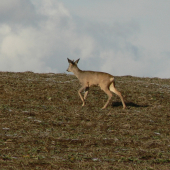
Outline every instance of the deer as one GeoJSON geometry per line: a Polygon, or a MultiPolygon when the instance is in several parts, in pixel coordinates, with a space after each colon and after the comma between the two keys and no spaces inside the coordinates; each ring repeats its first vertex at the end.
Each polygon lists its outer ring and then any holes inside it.
{"type": "Polygon", "coordinates": [[[115,87],[115,82],[114,77],[110,74],[104,72],[90,71],[84,71],[80,69],[79,69],[77,65],[80,59],[80,58],[75,61],[68,58],[67,58],[69,65],[67,70],[65,71],[71,72],[77,77],[79,81],[82,86],[81,87],[78,91],[78,93],[83,103],[82,106],[85,106],[85,101],[87,97],[88,92],[90,87],[96,85],[100,87],[108,96],[108,99],[104,106],[103,105],[102,109],[105,109],[108,105],[113,95],[112,92],[119,96],[121,100],[123,107],[124,110],[126,107],[125,103],[121,94],[115,87]],[[84,99],[81,94],[81,93],[83,90],[85,91],[84,95],[84,99]]]}

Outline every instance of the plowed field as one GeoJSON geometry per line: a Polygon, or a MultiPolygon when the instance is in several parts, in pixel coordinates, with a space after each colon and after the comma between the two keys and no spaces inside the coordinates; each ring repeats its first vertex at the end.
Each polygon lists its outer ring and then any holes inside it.
{"type": "Polygon", "coordinates": [[[115,77],[116,81],[116,87],[122,94],[128,109],[123,110],[119,97],[114,95],[111,102],[105,110],[101,110],[107,99],[107,95],[97,87],[92,87],[89,92],[84,108],[77,92],[80,87],[80,85],[76,77],[72,75],[62,74],[38,74],[30,72],[17,73],[7,72],[0,72],[0,165],[1,169],[23,169],[27,170],[34,169],[97,169],[128,169],[126,170],[139,169],[157,169],[166,170],[170,169],[170,79],[148,78],[142,78],[129,76],[115,77]]]}

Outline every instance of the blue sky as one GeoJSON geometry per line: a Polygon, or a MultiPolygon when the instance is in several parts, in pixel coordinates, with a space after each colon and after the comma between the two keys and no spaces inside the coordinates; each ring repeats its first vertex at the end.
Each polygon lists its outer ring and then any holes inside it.
{"type": "Polygon", "coordinates": [[[144,77],[151,77],[170,78],[170,50],[169,46],[170,42],[170,1],[164,0],[141,0],[137,1],[133,0],[92,0],[12,0],[7,0],[5,1],[0,1],[0,63],[1,71],[30,71],[42,73],[42,72],[49,73],[47,72],[61,73],[66,72],[68,65],[67,58],[74,59],[80,58],[79,67],[84,70],[91,70],[108,72],[113,75],[119,76],[128,75],[144,77]]]}

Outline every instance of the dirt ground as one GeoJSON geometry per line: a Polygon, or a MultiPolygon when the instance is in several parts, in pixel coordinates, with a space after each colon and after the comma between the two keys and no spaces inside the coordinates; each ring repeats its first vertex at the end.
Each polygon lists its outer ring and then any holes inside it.
{"type": "Polygon", "coordinates": [[[86,104],[83,108],[82,103],[77,92],[80,87],[80,85],[76,77],[72,75],[62,74],[38,74],[31,72],[16,73],[10,72],[0,72],[0,166],[2,170],[25,169],[23,170],[40,169],[59,169],[63,170],[72,169],[95,169],[99,170],[102,169],[151,170],[166,170],[170,169],[170,79],[148,78],[142,78],[129,76],[115,77],[117,90],[121,91],[128,109],[123,110],[121,102],[118,96],[114,95],[110,104],[105,110],[101,110],[107,99],[107,95],[97,87],[92,87],[89,92],[86,104]]]}

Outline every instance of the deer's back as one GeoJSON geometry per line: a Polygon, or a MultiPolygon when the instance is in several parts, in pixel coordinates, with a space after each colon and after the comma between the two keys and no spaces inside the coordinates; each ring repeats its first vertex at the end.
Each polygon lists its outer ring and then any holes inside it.
{"type": "Polygon", "coordinates": [[[109,83],[111,80],[112,79],[113,81],[114,77],[112,75],[104,72],[87,71],[86,71],[82,71],[80,75],[79,74],[78,78],[81,84],[87,84],[87,82],[89,86],[95,85],[99,85],[105,83],[109,83]]]}

